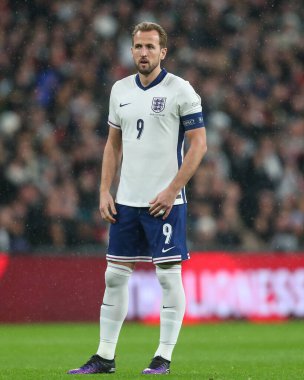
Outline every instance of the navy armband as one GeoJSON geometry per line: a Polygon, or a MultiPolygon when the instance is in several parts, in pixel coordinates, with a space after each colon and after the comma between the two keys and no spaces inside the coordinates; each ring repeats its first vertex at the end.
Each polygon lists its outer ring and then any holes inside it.
{"type": "Polygon", "coordinates": [[[185,130],[185,131],[198,128],[205,127],[204,122],[203,116],[202,112],[198,112],[198,113],[186,115],[180,117],[181,124],[182,124],[185,130]]]}

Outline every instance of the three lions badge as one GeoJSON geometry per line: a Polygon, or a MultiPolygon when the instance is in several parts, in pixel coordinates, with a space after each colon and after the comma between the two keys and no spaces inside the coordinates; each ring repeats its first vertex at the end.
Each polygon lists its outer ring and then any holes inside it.
{"type": "Polygon", "coordinates": [[[166,97],[153,97],[151,108],[154,112],[159,113],[163,111],[165,109],[166,97]]]}

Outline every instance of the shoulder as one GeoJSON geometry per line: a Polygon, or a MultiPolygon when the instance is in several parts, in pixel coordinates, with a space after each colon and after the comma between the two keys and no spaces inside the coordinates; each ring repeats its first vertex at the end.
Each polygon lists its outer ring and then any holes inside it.
{"type": "Polygon", "coordinates": [[[113,86],[112,87],[112,92],[114,92],[118,90],[129,89],[132,87],[130,86],[134,86],[135,82],[135,76],[134,74],[127,77],[121,79],[115,82],[113,86]]]}
{"type": "MultiPolygon", "coordinates": [[[[201,117],[202,108],[201,105],[201,99],[199,95],[195,91],[191,84],[187,81],[180,77],[168,72],[166,85],[170,87],[170,92],[175,93],[176,104],[178,108],[179,115],[182,117],[195,114],[200,114],[197,118],[201,117]]],[[[199,119],[195,120],[194,121],[192,117],[191,122],[191,126],[196,125],[200,126],[203,122],[199,119]]],[[[186,120],[182,120],[185,127],[190,122],[186,120]]]]}
{"type": "Polygon", "coordinates": [[[171,73],[167,73],[165,83],[163,83],[167,86],[173,87],[177,90],[181,91],[190,90],[194,91],[193,88],[189,82],[178,76],[171,73]]]}
{"type": "Polygon", "coordinates": [[[201,99],[192,86],[189,82],[180,77],[170,73],[168,76],[168,85],[173,86],[169,89],[175,94],[177,103],[181,108],[181,112],[187,112],[185,111],[194,108],[196,113],[196,107],[201,107],[201,99]]]}
{"type": "Polygon", "coordinates": [[[165,85],[170,87],[170,92],[174,93],[176,97],[177,103],[180,104],[188,101],[192,103],[196,100],[200,100],[200,98],[190,83],[182,78],[173,74],[169,73],[168,74],[166,80],[166,81],[165,85]]]}

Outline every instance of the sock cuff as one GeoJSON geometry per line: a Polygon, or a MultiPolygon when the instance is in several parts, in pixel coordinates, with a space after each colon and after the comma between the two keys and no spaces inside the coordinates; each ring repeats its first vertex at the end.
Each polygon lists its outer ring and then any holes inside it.
{"type": "Polygon", "coordinates": [[[133,270],[130,268],[126,266],[114,263],[111,262],[110,264],[108,261],[107,270],[108,271],[109,271],[116,274],[128,277],[132,274],[133,270]]]}
{"type": "Polygon", "coordinates": [[[182,270],[182,266],[178,264],[175,264],[165,269],[158,266],[156,266],[156,274],[181,274],[182,270]]]}

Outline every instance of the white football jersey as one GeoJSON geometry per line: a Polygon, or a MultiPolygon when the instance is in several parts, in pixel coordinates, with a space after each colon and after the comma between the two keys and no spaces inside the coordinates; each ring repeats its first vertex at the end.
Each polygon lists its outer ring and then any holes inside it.
{"type": "MultiPolygon", "coordinates": [[[[111,90],[109,117],[108,122],[111,127],[120,129],[122,133],[122,143],[123,155],[120,180],[116,198],[116,202],[123,205],[139,207],[150,207],[149,202],[168,186],[176,175],[182,163],[183,157],[184,133],[188,130],[204,126],[201,103],[201,99],[188,82],[162,69],[158,77],[147,87],[142,86],[138,74],[129,76],[116,82],[111,90]]],[[[186,202],[185,190],[183,188],[173,204],[182,204],[186,202]]]]}

